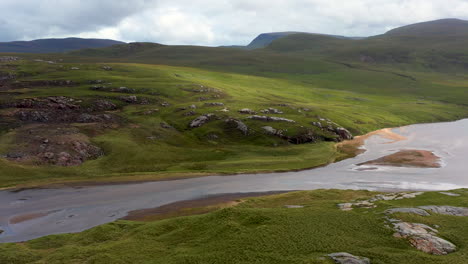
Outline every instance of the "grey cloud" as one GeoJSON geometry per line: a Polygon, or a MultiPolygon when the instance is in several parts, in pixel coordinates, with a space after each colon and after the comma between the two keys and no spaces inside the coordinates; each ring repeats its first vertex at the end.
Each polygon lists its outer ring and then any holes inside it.
{"type": "Polygon", "coordinates": [[[417,22],[449,17],[468,18],[468,2],[464,0],[292,0],[150,0],[128,1],[109,0],[93,1],[87,0],[77,1],[65,0],[61,1],[43,0],[1,0],[0,9],[7,7],[9,11],[1,18],[9,22],[0,26],[0,40],[10,40],[14,38],[32,38],[48,36],[60,36],[75,35],[87,37],[101,37],[116,38],[127,41],[148,41],[171,44],[221,45],[232,44],[246,44],[259,33],[277,31],[297,31],[354,36],[366,36],[380,34],[391,28],[417,22]]]}

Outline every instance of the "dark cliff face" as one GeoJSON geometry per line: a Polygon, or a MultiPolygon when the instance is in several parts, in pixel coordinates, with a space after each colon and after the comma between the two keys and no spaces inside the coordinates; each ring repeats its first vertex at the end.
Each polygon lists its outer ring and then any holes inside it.
{"type": "Polygon", "coordinates": [[[93,39],[71,38],[67,38],[63,39],[43,39],[27,41],[0,42],[0,52],[34,53],[46,53],[63,52],[81,49],[90,48],[100,48],[107,47],[118,44],[124,44],[124,42],[117,41],[113,40],[103,39],[93,39]]]}

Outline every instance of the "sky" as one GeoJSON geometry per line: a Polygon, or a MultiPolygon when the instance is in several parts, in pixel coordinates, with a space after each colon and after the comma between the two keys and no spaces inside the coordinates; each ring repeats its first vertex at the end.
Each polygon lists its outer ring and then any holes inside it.
{"type": "Polygon", "coordinates": [[[468,0],[0,0],[0,9],[3,13],[0,17],[0,41],[27,40],[42,38],[62,37],[106,38],[130,42],[139,41],[154,42],[175,45],[201,45],[210,46],[247,44],[260,33],[287,31],[295,31],[350,36],[368,36],[381,34],[393,28],[414,23],[444,18],[453,18],[468,19],[468,0]]]}

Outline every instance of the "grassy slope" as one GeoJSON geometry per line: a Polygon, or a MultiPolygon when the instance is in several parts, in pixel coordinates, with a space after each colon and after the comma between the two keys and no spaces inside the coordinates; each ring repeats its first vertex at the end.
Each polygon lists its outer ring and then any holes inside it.
{"type": "MultiPolygon", "coordinates": [[[[38,183],[73,180],[139,179],[156,178],[192,173],[229,173],[286,170],[315,167],[332,161],[337,155],[332,143],[320,143],[295,146],[286,144],[280,139],[264,135],[260,130],[266,123],[244,120],[255,133],[246,137],[235,131],[226,131],[222,120],[212,122],[200,128],[189,130],[186,125],[195,117],[185,117],[175,109],[193,104],[198,105],[197,114],[214,113],[226,117],[246,118],[236,111],[245,107],[257,110],[275,107],[285,112],[284,117],[296,120],[299,124],[295,126],[278,123],[267,124],[277,128],[288,129],[288,133],[294,134],[300,126],[311,127],[310,122],[318,120],[317,116],[327,117],[358,135],[380,128],[423,122],[432,122],[462,118],[468,115],[467,108],[456,103],[466,102],[465,83],[464,77],[418,73],[418,82],[392,74],[375,72],[320,62],[311,66],[319,71],[315,74],[296,74],[276,73],[266,77],[228,73],[183,67],[135,64],[112,64],[114,71],[104,71],[97,63],[64,63],[64,67],[38,62],[20,62],[18,72],[32,76],[21,79],[30,80],[69,79],[84,84],[77,87],[48,87],[24,89],[14,98],[51,96],[55,95],[85,98],[100,96],[119,96],[123,94],[89,90],[87,80],[101,79],[119,86],[149,90],[144,94],[136,94],[159,102],[154,105],[126,105],[118,114],[126,120],[121,129],[111,130],[93,138],[94,142],[105,149],[107,155],[76,168],[39,167],[19,165],[0,159],[0,186],[10,186],[23,183],[38,183]],[[205,95],[187,92],[181,89],[194,84],[200,84],[222,90],[222,96],[207,102],[223,102],[231,112],[225,113],[216,112],[224,107],[206,107],[197,98],[205,95]],[[150,116],[140,116],[137,112],[158,107],[160,112],[150,116]],[[180,132],[160,128],[160,122],[167,122],[180,132]],[[214,133],[222,136],[217,140],[207,140],[206,136],[214,133]],[[158,104],[163,101],[171,102],[171,106],[165,108],[158,104]],[[151,136],[157,136],[157,141],[147,140],[151,136]],[[77,65],[81,70],[68,70],[77,65]],[[276,104],[287,104],[291,107],[281,107],[276,104]],[[309,112],[298,110],[307,107],[309,112]],[[147,95],[151,92],[159,95],[147,95]]],[[[0,140],[0,149],[3,153],[10,147],[15,130],[4,133],[0,140]]]]}
{"type": "MultiPolygon", "coordinates": [[[[43,183],[53,181],[122,179],[126,180],[156,178],[192,173],[229,173],[286,170],[318,166],[332,161],[337,155],[332,143],[320,143],[295,146],[286,144],[280,139],[264,135],[261,131],[261,126],[268,125],[261,122],[244,121],[255,132],[250,136],[244,137],[239,132],[225,130],[222,120],[212,122],[200,128],[189,130],[186,125],[195,117],[184,117],[176,108],[196,104],[198,114],[209,113],[245,119],[236,111],[246,107],[257,110],[273,106],[285,112],[282,116],[298,121],[297,127],[278,123],[268,124],[276,128],[288,128],[288,133],[294,133],[300,126],[311,127],[310,122],[318,121],[317,116],[327,117],[358,135],[380,128],[423,122],[431,122],[457,119],[468,115],[466,108],[455,104],[467,96],[461,92],[464,78],[439,75],[436,82],[428,78],[415,82],[392,74],[372,72],[333,65],[315,75],[298,74],[294,75],[276,74],[276,78],[209,71],[200,69],[155,65],[131,64],[113,64],[114,71],[103,71],[98,64],[66,64],[62,67],[43,63],[22,62],[18,71],[33,75],[22,79],[28,80],[69,79],[85,84],[77,87],[53,87],[24,89],[16,98],[49,96],[56,95],[84,98],[100,96],[119,96],[123,94],[89,90],[88,80],[103,79],[118,87],[125,86],[138,89],[142,88],[159,95],[137,94],[154,100],[171,102],[171,107],[162,107],[158,104],[125,106],[118,114],[126,120],[121,129],[111,130],[93,138],[94,142],[105,149],[106,156],[75,168],[39,167],[19,165],[0,159],[0,186],[9,186],[24,183],[43,183]],[[222,91],[223,96],[207,102],[224,102],[231,111],[227,113],[216,112],[224,107],[206,107],[196,99],[205,94],[194,94],[180,89],[194,84],[201,84],[222,91]],[[158,107],[160,112],[150,116],[140,116],[137,112],[158,107]],[[159,124],[164,121],[175,127],[179,132],[162,129],[159,124]],[[217,140],[207,140],[206,136],[214,133],[222,136],[217,140]],[[292,108],[274,106],[278,104],[288,104],[292,108]],[[79,66],[81,70],[68,70],[73,66],[79,66]],[[311,112],[297,111],[301,108],[308,108],[311,112]],[[152,135],[158,139],[154,141],[147,140],[152,135]],[[443,96],[438,89],[444,89],[443,96]],[[429,95],[422,98],[422,92],[429,95]]],[[[10,147],[15,130],[4,133],[0,140],[0,150],[5,151],[10,147]]]]}
{"type": "Polygon", "coordinates": [[[390,207],[408,207],[426,205],[441,205],[468,206],[468,190],[457,190],[461,197],[450,197],[434,192],[430,192],[416,198],[396,201],[381,201],[376,209],[358,209],[348,212],[339,211],[335,203],[370,197],[374,193],[363,191],[316,190],[249,199],[237,206],[220,210],[203,215],[182,217],[145,223],[125,221],[119,221],[94,228],[78,234],[54,235],[19,244],[8,244],[0,245],[0,263],[7,263],[188,263],[333,263],[329,260],[320,258],[326,254],[345,251],[356,255],[369,257],[374,264],[397,264],[410,262],[416,264],[444,263],[457,264],[466,263],[468,252],[468,218],[438,215],[424,217],[404,214],[394,216],[402,220],[438,226],[440,236],[456,244],[458,248],[457,252],[444,256],[434,256],[420,252],[411,247],[407,241],[393,237],[393,231],[386,227],[382,212],[390,207]],[[287,209],[282,206],[291,204],[306,206],[300,209],[287,209]]]}

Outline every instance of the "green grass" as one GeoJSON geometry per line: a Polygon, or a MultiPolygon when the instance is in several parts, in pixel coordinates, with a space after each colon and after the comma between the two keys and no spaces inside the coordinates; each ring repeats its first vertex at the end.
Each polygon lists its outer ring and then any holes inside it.
{"type": "Polygon", "coordinates": [[[457,190],[461,197],[449,197],[432,191],[413,199],[379,202],[376,209],[357,209],[348,212],[340,211],[335,204],[342,202],[371,197],[374,193],[361,191],[316,190],[318,191],[297,192],[265,197],[251,198],[236,206],[197,216],[187,216],[145,223],[140,222],[120,221],[100,226],[78,234],[52,235],[24,243],[0,245],[0,262],[7,263],[197,263],[333,263],[327,259],[321,259],[324,255],[335,252],[348,252],[355,255],[369,257],[373,263],[382,264],[417,263],[441,263],[460,264],[465,263],[468,252],[468,218],[438,215],[423,217],[406,214],[401,214],[394,216],[404,220],[439,226],[440,236],[451,241],[457,245],[457,251],[446,256],[435,256],[420,252],[410,246],[407,241],[393,237],[393,231],[385,226],[383,211],[391,207],[427,205],[441,205],[468,206],[468,190],[457,190]],[[291,204],[306,206],[299,209],[287,209],[282,206],[291,204]]]}
{"type": "MultiPolygon", "coordinates": [[[[17,71],[23,74],[22,80],[72,80],[82,85],[71,87],[36,87],[14,91],[19,92],[6,100],[32,97],[67,96],[78,99],[105,98],[112,100],[122,108],[117,113],[122,119],[121,127],[97,132],[83,125],[75,125],[91,137],[93,142],[105,150],[106,156],[89,162],[79,167],[65,168],[49,166],[26,166],[0,159],[0,188],[22,184],[30,185],[69,181],[89,181],[158,179],[163,177],[199,175],[203,174],[278,171],[309,168],[326,164],[342,157],[330,142],[321,142],[314,144],[292,145],[277,137],[265,135],[261,127],[267,124],[292,136],[305,128],[313,129],[319,136],[330,137],[325,133],[312,126],[311,122],[318,121],[318,117],[326,117],[351,131],[354,135],[363,134],[384,127],[393,127],[415,123],[454,120],[468,116],[468,109],[458,103],[467,101],[467,94],[463,92],[466,82],[463,76],[452,76],[415,73],[421,81],[414,82],[391,74],[344,68],[335,69],[333,73],[320,73],[313,75],[280,73],[267,77],[172,66],[122,63],[111,65],[114,71],[104,71],[99,63],[71,63],[51,64],[24,61],[19,63],[17,71]],[[149,105],[126,105],[115,98],[124,94],[90,90],[88,80],[103,79],[114,87],[126,86],[137,90],[136,96],[148,98],[153,102],[149,105]],[[257,111],[274,106],[285,113],[278,116],[296,120],[297,124],[270,123],[248,120],[236,111],[243,108],[250,108],[257,111]],[[195,104],[197,114],[216,113],[222,119],[211,122],[200,128],[188,130],[188,123],[197,116],[185,117],[176,109],[195,104]],[[189,92],[183,89],[201,85],[217,89],[219,98],[212,98],[206,102],[223,102],[230,112],[217,112],[224,107],[207,107],[197,98],[214,95],[189,92]],[[229,117],[241,119],[248,125],[252,132],[250,136],[243,136],[240,132],[227,129],[222,120],[229,117]],[[139,112],[156,108],[161,111],[149,116],[141,116],[139,112]],[[176,130],[163,129],[159,126],[162,121],[172,125],[176,130]],[[161,107],[161,102],[170,102],[170,107],[161,107]],[[211,134],[218,134],[218,139],[208,139],[211,134]],[[81,70],[69,70],[78,66],[81,70]],[[310,111],[300,110],[306,108],[310,111]]],[[[0,151],[4,153],[15,146],[13,140],[17,131],[4,129],[0,136],[0,151]]]]}

